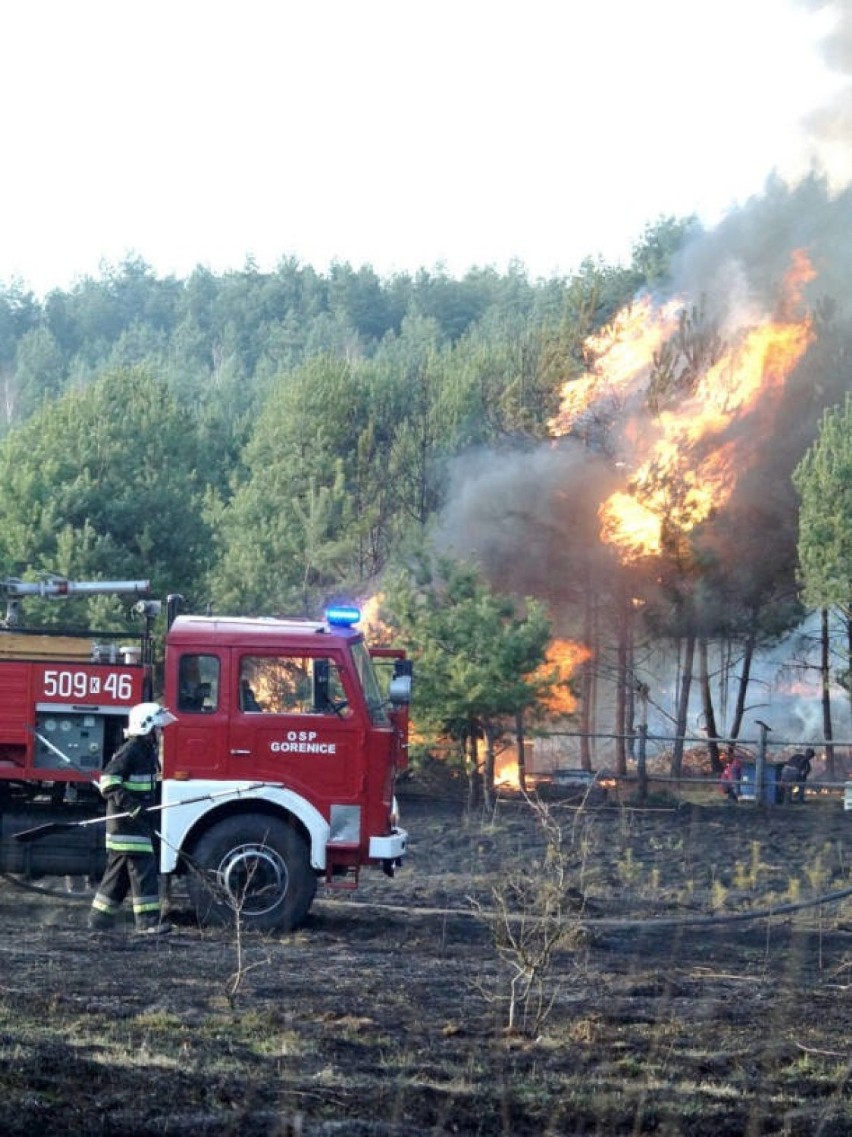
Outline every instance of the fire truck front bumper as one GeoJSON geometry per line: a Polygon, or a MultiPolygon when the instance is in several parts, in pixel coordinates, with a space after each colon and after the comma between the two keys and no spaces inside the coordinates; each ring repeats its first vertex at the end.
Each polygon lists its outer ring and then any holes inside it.
{"type": "Polygon", "coordinates": [[[406,830],[399,828],[394,828],[390,834],[380,837],[374,836],[370,838],[369,851],[369,859],[380,862],[383,870],[388,876],[392,876],[394,868],[400,865],[407,849],[408,834],[406,830]]]}

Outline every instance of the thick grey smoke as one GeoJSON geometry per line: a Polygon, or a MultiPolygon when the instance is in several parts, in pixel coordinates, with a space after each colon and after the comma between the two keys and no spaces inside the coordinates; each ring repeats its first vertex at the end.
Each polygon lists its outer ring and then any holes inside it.
{"type": "Polygon", "coordinates": [[[611,554],[599,546],[597,510],[621,479],[609,464],[571,438],[523,451],[497,453],[481,449],[458,458],[451,467],[447,507],[437,539],[440,549],[477,558],[496,585],[514,593],[547,599],[558,610],[562,603],[576,602],[595,558],[612,561],[611,554]]]}

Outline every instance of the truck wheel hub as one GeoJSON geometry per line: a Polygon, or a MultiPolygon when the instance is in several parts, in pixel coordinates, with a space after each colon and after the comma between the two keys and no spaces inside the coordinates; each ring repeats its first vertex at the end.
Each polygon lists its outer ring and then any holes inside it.
{"type": "Polygon", "coordinates": [[[256,916],[267,912],[279,904],[288,887],[288,874],[286,864],[274,850],[265,845],[252,843],[230,850],[219,865],[217,876],[230,898],[236,912],[256,916]]]}

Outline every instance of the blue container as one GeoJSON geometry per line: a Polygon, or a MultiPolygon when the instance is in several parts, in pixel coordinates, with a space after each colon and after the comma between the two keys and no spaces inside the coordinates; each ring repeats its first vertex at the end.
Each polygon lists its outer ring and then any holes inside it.
{"type": "MultiPolygon", "coordinates": [[[[763,790],[761,798],[762,803],[773,805],[777,803],[780,780],[781,765],[765,762],[763,768],[763,790]]],[[[740,787],[740,795],[743,800],[755,801],[756,797],[756,786],[755,782],[756,762],[743,761],[742,766],[742,771],[740,787]]]]}

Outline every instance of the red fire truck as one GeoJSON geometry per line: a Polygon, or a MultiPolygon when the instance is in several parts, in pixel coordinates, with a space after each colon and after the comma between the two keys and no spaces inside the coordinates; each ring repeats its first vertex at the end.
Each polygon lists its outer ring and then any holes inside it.
{"type": "Polygon", "coordinates": [[[378,866],[391,876],[406,852],[407,833],[396,824],[395,777],[406,765],[411,668],[401,651],[369,648],[357,627],[359,611],[346,607],[330,609],[322,621],[184,615],[177,596],[166,600],[163,657],[155,663],[154,627],[163,607],[160,601],[140,599],[134,608],[143,624],[137,643],[105,634],[32,630],[20,623],[20,597],[92,593],[148,593],[148,582],[47,582],[6,581],[7,617],[0,629],[0,871],[30,879],[54,875],[100,876],[105,859],[100,797],[94,783],[121,740],[131,705],[157,697],[177,718],[163,733],[161,802],[150,815],[159,838],[161,872],[168,878],[182,878],[200,922],[221,923],[237,918],[259,930],[295,928],[305,919],[320,880],[330,887],[355,888],[363,865],[378,866]]]}

